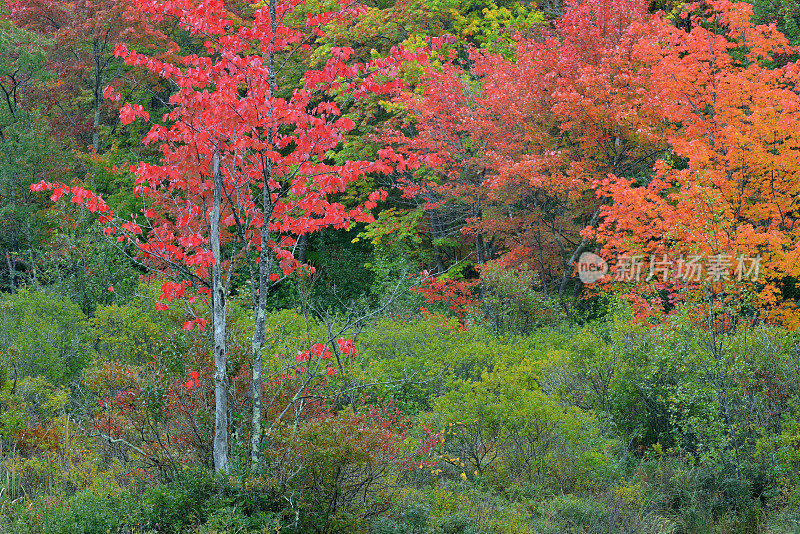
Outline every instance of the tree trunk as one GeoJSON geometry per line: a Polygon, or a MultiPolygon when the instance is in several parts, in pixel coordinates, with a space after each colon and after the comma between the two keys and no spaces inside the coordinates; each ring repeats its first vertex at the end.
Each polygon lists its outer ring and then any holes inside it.
{"type": "Polygon", "coordinates": [[[484,239],[482,234],[478,233],[476,237],[476,243],[477,263],[482,265],[486,262],[486,249],[484,239]]]}
{"type": "MultiPolygon", "coordinates": [[[[475,241],[477,261],[479,265],[485,264],[487,260],[487,253],[485,241],[482,233],[477,231],[475,241]]],[[[483,217],[481,206],[476,204],[473,208],[474,215],[477,221],[481,221],[483,217]]],[[[485,170],[480,174],[485,177],[485,170]]]]}
{"type": "Polygon", "coordinates": [[[437,245],[433,245],[434,254],[434,258],[436,265],[436,273],[439,274],[444,273],[446,270],[441,248],[437,245]]]}
{"type": "Polygon", "coordinates": [[[93,150],[95,154],[99,153],[99,138],[100,116],[100,102],[98,97],[95,97],[94,110],[93,128],[92,143],[93,150]]]}
{"type": "MultiPolygon", "coordinates": [[[[262,431],[261,422],[262,400],[262,356],[265,333],[265,321],[267,301],[269,290],[269,279],[272,263],[272,252],[269,246],[268,215],[267,207],[270,202],[270,194],[269,181],[265,181],[263,190],[264,206],[263,214],[264,218],[261,235],[258,283],[258,291],[254,313],[254,330],[252,342],[252,381],[251,385],[252,405],[251,448],[251,458],[252,470],[256,469],[260,460],[261,435],[262,431]]],[[[266,160],[264,174],[271,175],[272,169],[271,160],[266,160]]]]}
{"type": "Polygon", "coordinates": [[[229,473],[228,450],[227,381],[226,328],[226,293],[222,279],[221,264],[220,223],[223,188],[223,177],[220,171],[219,152],[215,149],[212,159],[212,168],[214,184],[214,193],[211,219],[210,240],[214,262],[212,266],[212,312],[213,330],[215,406],[215,429],[213,451],[214,468],[218,472],[229,473]]]}
{"type": "MultiPolygon", "coordinates": [[[[251,385],[252,407],[251,442],[251,469],[255,472],[260,461],[261,435],[262,431],[261,421],[262,401],[262,356],[265,333],[265,318],[273,256],[269,243],[269,221],[272,211],[272,204],[270,183],[273,178],[272,160],[267,155],[263,165],[262,214],[261,240],[260,244],[258,292],[254,312],[254,330],[252,342],[252,370],[251,385]]],[[[268,61],[270,97],[274,96],[276,92],[275,56],[274,49],[278,21],[276,10],[276,0],[269,0],[270,23],[273,37],[268,61]]],[[[268,125],[266,147],[271,148],[274,137],[272,126],[268,125]]]]}
{"type": "Polygon", "coordinates": [[[103,79],[102,70],[100,64],[100,46],[97,39],[94,39],[92,43],[93,47],[94,58],[95,68],[94,66],[93,109],[93,124],[92,147],[95,154],[99,154],[99,140],[100,112],[102,96],[102,85],[103,79]]]}
{"type": "Polygon", "coordinates": [[[10,292],[13,294],[15,291],[15,273],[14,264],[12,260],[12,255],[11,251],[6,251],[6,258],[7,266],[9,274],[9,282],[10,292]]]}
{"type": "MultiPolygon", "coordinates": [[[[580,256],[588,247],[590,243],[589,239],[584,238],[566,262],[564,268],[561,281],[558,292],[559,298],[566,312],[567,310],[568,312],[564,298],[564,294],[568,286],[569,281],[572,277],[574,270],[574,266],[580,257],[580,256]]],[[[601,209],[597,208],[590,219],[588,226],[592,226],[596,225],[599,215],[601,209]]]]}
{"type": "Polygon", "coordinates": [[[306,263],[308,247],[309,238],[307,232],[298,237],[298,240],[296,250],[296,258],[301,265],[306,263]]]}

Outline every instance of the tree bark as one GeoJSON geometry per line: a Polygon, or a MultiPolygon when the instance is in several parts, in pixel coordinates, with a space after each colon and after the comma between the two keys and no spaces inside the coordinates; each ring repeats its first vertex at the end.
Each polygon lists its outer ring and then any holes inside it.
{"type": "MultiPolygon", "coordinates": [[[[252,404],[251,439],[251,470],[255,471],[260,461],[261,438],[262,430],[261,420],[262,402],[262,355],[265,336],[265,319],[273,256],[270,246],[269,222],[272,212],[271,184],[273,177],[272,160],[266,155],[263,163],[262,220],[259,262],[258,289],[254,312],[254,330],[252,342],[252,365],[251,388],[252,404]]],[[[275,68],[275,36],[278,24],[276,9],[276,0],[269,0],[270,23],[272,35],[272,47],[268,57],[270,97],[275,97],[277,83],[275,68]]],[[[267,147],[271,147],[274,139],[273,127],[269,124],[267,134],[267,147]]]]}
{"type": "Polygon", "coordinates": [[[93,47],[95,66],[93,96],[93,124],[92,147],[95,154],[99,154],[99,134],[100,120],[101,116],[100,111],[102,96],[102,88],[103,76],[99,56],[100,58],[99,44],[96,39],[93,42],[93,47]]]}
{"type": "Polygon", "coordinates": [[[215,406],[215,429],[213,449],[214,468],[218,472],[229,473],[228,450],[228,418],[226,333],[226,293],[222,278],[221,265],[220,223],[223,188],[223,178],[220,170],[219,153],[216,149],[212,157],[212,169],[214,184],[214,192],[210,226],[210,240],[214,262],[212,266],[212,312],[213,330],[215,406]]]}
{"type": "Polygon", "coordinates": [[[95,154],[99,153],[99,138],[100,116],[100,105],[99,98],[95,96],[94,110],[93,127],[92,144],[93,150],[95,154]]]}
{"type": "MultiPolygon", "coordinates": [[[[269,180],[265,180],[263,191],[263,215],[264,219],[262,227],[259,262],[258,291],[254,313],[254,329],[252,343],[252,379],[251,386],[252,408],[251,443],[251,459],[252,469],[256,469],[260,460],[261,435],[262,431],[261,422],[262,400],[262,361],[263,345],[265,337],[265,320],[268,294],[269,290],[269,277],[272,265],[272,254],[269,245],[269,233],[268,226],[270,195],[269,180]]],[[[264,172],[265,176],[271,176],[272,168],[271,160],[266,159],[264,172]]]]}
{"type": "MultiPolygon", "coordinates": [[[[581,255],[587,248],[590,243],[588,239],[584,238],[566,262],[564,268],[558,294],[563,306],[565,306],[564,299],[564,294],[567,288],[569,281],[572,277],[574,269],[575,262],[577,262],[581,255]]],[[[590,220],[588,226],[594,226],[597,222],[601,210],[597,207],[590,220]]]]}
{"type": "Polygon", "coordinates": [[[305,264],[307,257],[309,238],[307,233],[299,235],[296,249],[296,253],[295,257],[300,264],[305,264]]]}

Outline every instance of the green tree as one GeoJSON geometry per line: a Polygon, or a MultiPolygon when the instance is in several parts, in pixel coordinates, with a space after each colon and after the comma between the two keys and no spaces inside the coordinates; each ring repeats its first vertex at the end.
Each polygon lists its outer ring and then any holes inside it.
{"type": "Polygon", "coordinates": [[[13,290],[22,283],[36,281],[39,275],[37,267],[43,252],[43,232],[46,222],[39,212],[39,206],[29,190],[31,184],[49,176],[59,163],[60,156],[49,135],[49,130],[41,108],[40,91],[51,75],[46,65],[48,41],[34,33],[19,28],[5,18],[0,7],[0,257],[0,288],[13,290]]]}

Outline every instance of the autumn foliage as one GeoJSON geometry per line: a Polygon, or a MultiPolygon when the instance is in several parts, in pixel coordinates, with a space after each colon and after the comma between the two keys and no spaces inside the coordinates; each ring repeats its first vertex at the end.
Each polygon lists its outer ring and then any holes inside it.
{"type": "Polygon", "coordinates": [[[0,339],[0,532],[68,532],[90,525],[98,532],[629,532],[790,530],[800,498],[800,327],[800,49],[800,16],[783,3],[780,26],[758,23],[772,7],[717,0],[680,5],[628,0],[505,1],[405,0],[370,3],[265,0],[254,4],[217,0],[16,0],[0,10],[0,50],[30,47],[0,60],[0,250],[0,339]],[[46,170],[33,172],[30,162],[50,150],[46,170]]]}
{"type": "Polygon", "coordinates": [[[462,232],[478,241],[476,260],[481,263],[500,253],[513,265],[534,265],[547,283],[556,284],[573,273],[563,267],[577,248],[583,226],[597,219],[600,203],[593,194],[594,181],[610,173],[638,177],[661,149],[661,124],[641,97],[651,81],[646,65],[634,55],[635,46],[650,34],[652,21],[644,3],[626,0],[618,2],[571,2],[553,30],[544,29],[535,37],[518,37],[512,59],[483,50],[471,49],[468,71],[451,62],[438,71],[431,68],[422,84],[422,94],[407,93],[399,99],[410,111],[416,135],[409,137],[396,130],[394,140],[402,150],[415,156],[410,161],[431,170],[401,184],[406,196],[426,199],[425,209],[435,218],[447,207],[461,215],[462,232]]]}
{"type": "MultiPolygon", "coordinates": [[[[690,5],[680,14],[686,25],[677,27],[664,18],[658,18],[652,37],[638,44],[634,56],[652,69],[651,86],[644,97],[648,106],[662,110],[664,120],[669,121],[669,157],[658,161],[647,179],[612,174],[597,183],[598,193],[609,200],[602,212],[602,222],[587,231],[602,243],[609,255],[620,253],[680,257],[725,255],[728,267],[727,278],[733,279],[738,256],[761,256],[762,283],[755,287],[762,305],[772,306],[782,299],[778,287],[784,278],[798,276],[797,172],[797,134],[800,117],[800,98],[795,90],[798,80],[798,64],[787,61],[794,52],[784,37],[771,26],[753,26],[750,6],[714,1],[709,6],[690,5]]],[[[686,284],[675,277],[663,281],[678,288],[686,284]]]]}
{"type": "MultiPolygon", "coordinates": [[[[408,52],[401,46],[393,48],[389,56],[365,62],[350,61],[353,49],[333,46],[319,69],[305,68],[297,82],[287,82],[285,68],[294,55],[311,50],[314,40],[323,36],[325,24],[346,24],[360,14],[359,8],[345,5],[337,12],[314,14],[295,20],[288,18],[302,2],[278,3],[274,0],[256,10],[251,24],[235,25],[223,2],[144,2],[135,8],[156,23],[173,16],[190,35],[204,35],[204,54],[178,55],[179,45],[170,43],[173,59],[140,53],[119,42],[113,52],[129,66],[142,68],[174,84],[177,89],[168,100],[171,110],[153,124],[142,143],[158,146],[161,156],[158,165],[142,161],[129,168],[135,175],[133,194],[144,202],[140,218],[120,221],[99,196],[81,187],[43,181],[31,187],[33,191],[53,190],[53,201],[68,193],[71,201],[99,214],[106,233],[133,244],[144,265],[166,277],[158,305],[162,310],[170,300],[203,298],[211,304],[217,416],[215,460],[218,470],[227,470],[226,307],[233,276],[241,272],[250,278],[255,321],[252,386],[254,427],[253,462],[257,462],[260,436],[261,346],[264,337],[263,324],[269,290],[300,267],[293,254],[297,237],[326,228],[347,229],[352,222],[372,220],[370,211],[386,193],[374,190],[361,205],[349,208],[331,198],[365,174],[391,172],[391,166],[382,158],[331,163],[327,157],[356,125],[341,111],[348,99],[393,92],[399,85],[396,75],[403,62],[427,59],[424,52],[408,52]]],[[[150,121],[150,113],[140,104],[124,103],[118,116],[124,126],[138,119],[150,121]]],[[[209,320],[199,317],[184,324],[184,328],[204,327],[209,320]]],[[[112,85],[105,88],[102,95],[111,101],[121,98],[112,85]]]]}

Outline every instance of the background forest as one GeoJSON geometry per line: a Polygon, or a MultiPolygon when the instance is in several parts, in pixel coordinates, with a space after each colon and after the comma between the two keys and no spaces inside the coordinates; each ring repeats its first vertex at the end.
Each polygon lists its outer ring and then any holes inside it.
{"type": "Polygon", "coordinates": [[[262,0],[258,3],[215,0],[0,0],[0,531],[11,533],[466,533],[800,533],[800,115],[800,4],[794,0],[684,3],[631,0],[520,1],[450,0],[262,0]],[[608,263],[611,272],[596,283],[582,282],[580,257],[591,251],[608,263]]]}

